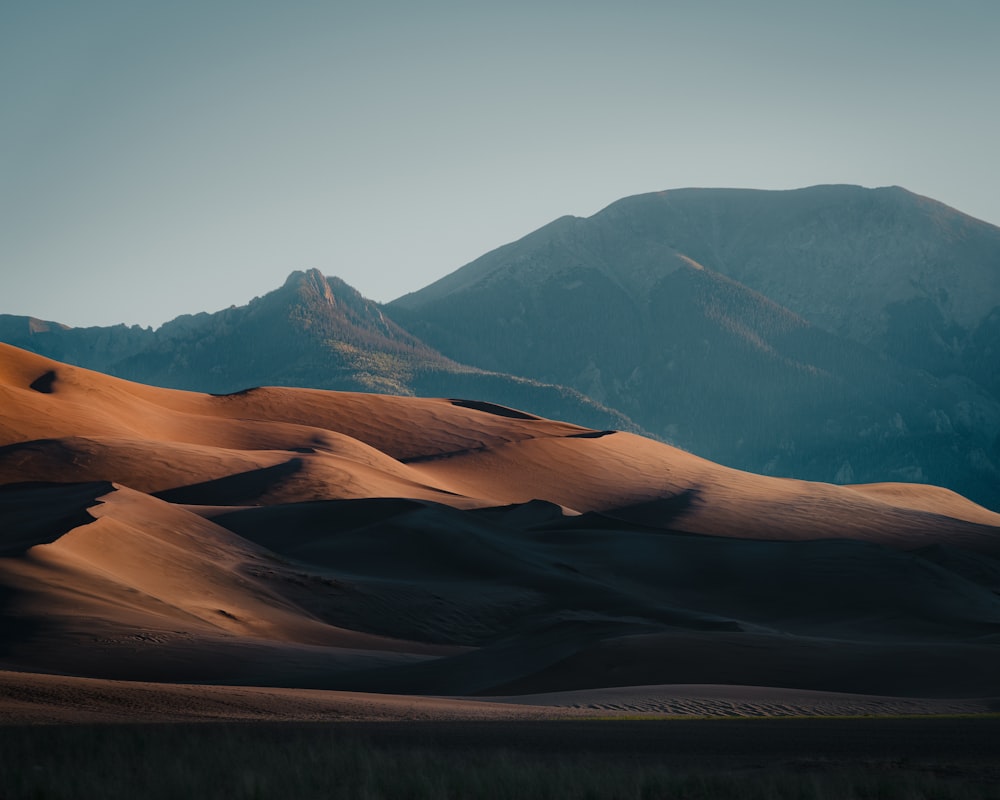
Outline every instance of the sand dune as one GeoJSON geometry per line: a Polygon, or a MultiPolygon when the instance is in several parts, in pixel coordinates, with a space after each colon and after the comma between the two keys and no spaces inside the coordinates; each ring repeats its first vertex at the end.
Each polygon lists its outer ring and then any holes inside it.
{"type": "Polygon", "coordinates": [[[559,436],[586,431],[578,426],[531,417],[523,418],[493,413],[446,399],[426,399],[287,388],[260,388],[221,397],[141,385],[67,365],[0,343],[0,390],[5,409],[0,444],[37,439],[95,435],[200,444],[235,449],[295,449],[321,447],[345,447],[372,456],[372,447],[396,459],[412,459],[466,451],[537,436],[559,436]],[[339,433],[358,441],[349,444],[339,433]]]}
{"type": "Polygon", "coordinates": [[[340,721],[483,720],[540,720],[584,715],[574,710],[459,699],[414,697],[266,687],[242,687],[102,680],[0,671],[0,703],[6,724],[122,722],[289,721],[327,722],[340,721]]]}
{"type": "Polygon", "coordinates": [[[5,410],[0,435],[0,480],[112,480],[145,491],[165,491],[296,462],[286,472],[319,474],[296,479],[310,487],[265,498],[267,503],[386,496],[431,499],[461,507],[547,500],[577,511],[614,511],[658,501],[665,507],[647,506],[626,516],[685,531],[716,535],[799,539],[838,536],[870,539],[912,547],[945,539],[992,550],[1000,516],[940,488],[891,485],[843,487],[759,476],[725,468],[655,441],[624,433],[596,432],[476,403],[268,387],[221,397],[136,385],[0,345],[5,410]],[[194,478],[182,484],[179,472],[194,478]]]}
{"type": "Polygon", "coordinates": [[[115,681],[0,671],[0,700],[6,724],[72,723],[253,721],[310,722],[443,720],[448,721],[520,721],[644,715],[691,716],[828,716],[890,714],[970,714],[996,711],[997,701],[933,700],[770,689],[761,687],[696,685],[652,686],[494,698],[441,698],[263,687],[243,687],[115,681]]]}
{"type": "Polygon", "coordinates": [[[907,697],[883,708],[986,708],[1000,684],[1000,516],[939,487],[896,484],[845,487],[751,475],[632,434],[590,430],[475,401],[410,398],[265,387],[222,397],[137,385],[0,345],[0,667],[10,712],[56,719],[85,685],[101,696],[97,718],[120,707],[161,708],[164,718],[187,718],[184,703],[246,703],[246,715],[317,714],[439,714],[535,714],[493,706],[303,694],[304,689],[416,695],[542,695],[522,703],[658,713],[758,713],[753,709],[874,708],[877,702],[842,695],[907,697]],[[626,688],[682,684],[759,686],[683,695],[658,689],[638,699],[626,688]],[[592,702],[554,697],[569,690],[595,692],[592,702]],[[273,689],[182,688],[184,682],[273,689]],[[938,707],[926,698],[955,699],[938,707]]]}
{"type": "Polygon", "coordinates": [[[778,539],[852,538],[911,548],[942,541],[1000,554],[1000,516],[938,487],[909,486],[905,491],[863,487],[845,487],[755,475],[726,468],[669,446],[627,433],[616,433],[595,438],[578,436],[527,440],[420,464],[423,473],[468,495],[488,491],[510,504],[540,498],[581,511],[602,511],[622,520],[674,530],[720,536],[778,539]]]}
{"type": "Polygon", "coordinates": [[[880,483],[850,486],[850,488],[867,496],[877,498],[897,507],[923,511],[989,526],[996,527],[998,514],[972,502],[951,490],[940,487],[917,484],[895,483],[880,483]]]}
{"type": "MultiPolygon", "coordinates": [[[[291,673],[295,683],[312,683],[333,667],[357,669],[450,653],[456,650],[417,642],[406,642],[328,625],[270,587],[305,577],[255,545],[181,508],[124,487],[99,485],[62,487],[47,485],[0,489],[0,519],[11,520],[4,512],[11,498],[21,507],[29,503],[49,514],[50,526],[33,546],[22,537],[19,557],[0,558],[0,583],[5,589],[4,622],[15,629],[5,637],[6,658],[48,671],[66,671],[110,677],[165,678],[172,674],[163,665],[181,661],[173,667],[188,680],[210,680],[228,674],[232,680],[278,682],[291,673]],[[71,497],[82,501],[93,520],[76,526],[63,507],[71,497]],[[66,529],[55,537],[50,523],[66,520],[66,529]],[[271,666],[277,658],[289,663],[271,666]]],[[[309,576],[323,586],[321,576],[309,576]]]]}
{"type": "Polygon", "coordinates": [[[508,702],[516,706],[533,705],[603,713],[728,716],[785,716],[903,714],[970,714],[996,711],[1000,706],[1000,699],[974,700],[939,700],[769,688],[765,687],[686,684],[639,686],[493,698],[492,702],[508,702]]]}

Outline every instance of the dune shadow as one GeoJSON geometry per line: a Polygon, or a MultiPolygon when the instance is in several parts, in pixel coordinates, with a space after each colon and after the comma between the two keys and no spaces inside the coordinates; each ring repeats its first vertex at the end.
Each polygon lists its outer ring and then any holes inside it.
{"type": "Polygon", "coordinates": [[[19,643],[31,641],[39,630],[44,627],[43,621],[35,617],[18,616],[14,610],[15,600],[18,593],[9,587],[0,585],[0,659],[11,656],[19,643]]]}
{"type": "Polygon", "coordinates": [[[57,377],[56,372],[51,370],[36,378],[30,385],[30,389],[42,393],[50,394],[54,391],[53,386],[57,377]]]}
{"type": "Polygon", "coordinates": [[[27,482],[0,486],[0,557],[20,556],[33,546],[53,542],[72,529],[96,521],[87,509],[96,504],[99,497],[115,490],[111,482],[95,482],[70,484],[27,482]]]}
{"type": "Polygon", "coordinates": [[[230,392],[222,393],[210,393],[210,396],[216,398],[224,398],[245,396],[259,391],[260,387],[254,386],[230,392]]]}
{"type": "Polygon", "coordinates": [[[634,526],[656,529],[668,529],[698,502],[701,492],[696,488],[689,488],[671,496],[599,512],[594,512],[592,516],[618,522],[624,522],[634,526]]]}
{"type": "Polygon", "coordinates": [[[362,498],[312,501],[264,506],[236,510],[212,517],[213,522],[248,540],[279,553],[287,553],[318,538],[335,536],[340,533],[387,523],[395,517],[435,505],[427,502],[402,498],[362,498]]]}
{"type": "Polygon", "coordinates": [[[489,402],[459,399],[450,399],[451,404],[458,407],[466,408],[508,418],[526,420],[540,420],[540,417],[523,412],[514,409],[489,402]]]}
{"type": "MultiPolygon", "coordinates": [[[[23,555],[33,546],[52,543],[71,530],[94,522],[95,518],[87,510],[98,502],[98,498],[115,490],[110,482],[98,482],[69,484],[25,482],[0,486],[0,558],[16,558],[23,555]]],[[[0,584],[0,658],[6,658],[14,652],[17,644],[30,641],[47,624],[42,618],[21,615],[16,610],[18,591],[11,587],[0,584]]]]}
{"type": "Polygon", "coordinates": [[[251,505],[282,481],[300,472],[304,462],[299,458],[293,458],[285,462],[271,466],[153,493],[153,496],[170,503],[197,505],[251,505]]]}

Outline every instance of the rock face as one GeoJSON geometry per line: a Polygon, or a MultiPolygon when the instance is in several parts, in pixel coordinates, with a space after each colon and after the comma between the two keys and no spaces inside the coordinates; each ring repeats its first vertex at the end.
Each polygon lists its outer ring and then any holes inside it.
{"type": "Polygon", "coordinates": [[[785,192],[689,189],[626,198],[588,219],[564,217],[514,243],[494,251],[428,287],[390,303],[386,313],[424,341],[463,362],[569,385],[625,413],[650,431],[709,458],[748,470],[836,482],[906,480],[940,483],[996,508],[1000,499],[1000,229],[897,187],[871,190],[847,186],[828,186],[785,192]]]}
{"type": "Polygon", "coordinates": [[[446,358],[389,320],[376,305],[338,278],[326,278],[316,270],[293,272],[282,287],[245,305],[217,312],[181,316],[154,331],[137,327],[70,328],[25,317],[0,316],[0,340],[54,358],[138,382],[167,387],[223,394],[263,385],[294,386],[407,395],[466,397],[530,410],[540,415],[561,416],[590,427],[639,430],[631,420],[571,389],[463,365],[446,358]]]}

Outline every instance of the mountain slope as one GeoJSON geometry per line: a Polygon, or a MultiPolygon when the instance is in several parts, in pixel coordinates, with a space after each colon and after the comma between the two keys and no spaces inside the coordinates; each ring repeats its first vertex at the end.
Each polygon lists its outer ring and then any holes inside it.
{"type": "Polygon", "coordinates": [[[416,308],[507,273],[526,280],[568,263],[600,269],[635,297],[644,297],[660,277],[677,268],[685,256],[766,296],[822,328],[884,351],[893,347],[892,320],[907,308],[926,308],[943,331],[959,330],[969,336],[991,318],[998,306],[1000,229],[899,187],[819,186],[789,191],[718,189],[682,189],[623,198],[587,220],[566,216],[513,244],[502,247],[423,289],[394,301],[393,307],[416,308]]]}
{"type": "Polygon", "coordinates": [[[788,192],[737,190],[684,190],[626,198],[588,219],[565,217],[386,307],[393,319],[446,354],[464,362],[568,385],[628,414],[646,429],[707,457],[745,469],[829,481],[913,480],[940,483],[1000,509],[1000,398],[995,356],[1000,346],[1000,230],[898,188],[818,187],[788,192]]]}
{"type": "Polygon", "coordinates": [[[637,426],[621,414],[567,388],[463,365],[444,357],[385,317],[379,309],[342,281],[314,271],[292,273],[282,287],[241,307],[180,317],[155,330],[121,327],[76,329],[24,317],[0,316],[0,340],[44,355],[147,384],[224,394],[262,385],[282,385],[427,396],[468,396],[484,401],[523,408],[540,415],[561,416],[593,427],[637,430],[637,426]]]}

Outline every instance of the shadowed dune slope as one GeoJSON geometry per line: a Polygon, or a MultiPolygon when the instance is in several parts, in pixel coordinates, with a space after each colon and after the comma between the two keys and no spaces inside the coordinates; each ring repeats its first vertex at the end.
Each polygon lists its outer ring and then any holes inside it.
{"type": "MultiPolygon", "coordinates": [[[[507,695],[641,685],[724,684],[917,697],[986,698],[1000,694],[1000,516],[938,487],[892,484],[843,487],[740,473],[635,434],[591,430],[472,400],[411,398],[266,387],[223,397],[141,386],[0,345],[0,669],[136,681],[185,682],[434,695],[507,695]]],[[[648,708],[672,707],[667,697],[648,708]]]]}
{"type": "MultiPolygon", "coordinates": [[[[0,492],[0,516],[4,515],[6,496],[14,492],[21,505],[34,501],[40,519],[59,521],[74,504],[76,515],[85,512],[91,520],[68,528],[58,537],[47,536],[17,557],[0,558],[0,585],[4,590],[3,620],[15,630],[3,643],[7,662],[19,667],[113,678],[176,680],[310,684],[334,667],[369,667],[453,651],[333,626],[295,604],[276,588],[286,583],[310,581],[327,591],[338,591],[331,579],[292,569],[275,555],[189,511],[125,487],[104,484],[20,485],[0,492]]],[[[3,544],[8,545],[11,530],[23,532],[24,526],[5,528],[3,544]]]]}
{"type": "Polygon", "coordinates": [[[359,626],[391,636],[418,635],[480,648],[437,661],[341,675],[337,688],[408,693],[498,694],[648,683],[690,682],[698,675],[713,675],[712,682],[740,682],[745,671],[753,683],[839,691],[969,696],[995,693],[1000,659],[999,562],[987,556],[965,553],[970,562],[950,567],[936,550],[910,552],[857,540],[774,541],[693,535],[623,524],[604,515],[554,518],[536,507],[530,515],[521,507],[466,512],[422,503],[397,501],[393,504],[336,502],[232,511],[215,517],[218,523],[292,560],[324,569],[367,600],[347,608],[331,603],[320,612],[332,621],[359,626]],[[281,523],[282,518],[301,522],[294,529],[281,523]]]}

